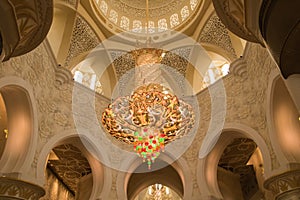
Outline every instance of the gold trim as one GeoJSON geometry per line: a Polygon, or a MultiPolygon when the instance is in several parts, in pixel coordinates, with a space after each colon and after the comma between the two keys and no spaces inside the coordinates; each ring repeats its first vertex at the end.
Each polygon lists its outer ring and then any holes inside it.
{"type": "Polygon", "coordinates": [[[21,180],[8,177],[0,177],[0,197],[12,197],[18,199],[24,199],[37,200],[41,197],[45,195],[45,189],[41,187],[32,183],[21,180]]]}
{"type": "Polygon", "coordinates": [[[264,182],[264,186],[266,189],[271,191],[276,198],[276,199],[279,198],[281,199],[281,197],[286,195],[291,192],[291,191],[296,189],[299,190],[300,188],[300,170],[293,170],[277,175],[276,175],[268,179],[264,182]]]}

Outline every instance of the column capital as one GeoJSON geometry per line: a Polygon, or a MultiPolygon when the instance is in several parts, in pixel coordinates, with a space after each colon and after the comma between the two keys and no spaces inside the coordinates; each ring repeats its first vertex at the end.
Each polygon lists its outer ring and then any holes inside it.
{"type": "Polygon", "coordinates": [[[45,194],[45,190],[41,187],[37,185],[24,181],[12,178],[6,177],[0,177],[0,199],[8,200],[12,199],[16,200],[19,199],[36,200],[40,199],[45,194]]]}
{"type": "Polygon", "coordinates": [[[285,172],[281,174],[273,176],[268,179],[264,182],[264,187],[268,190],[272,192],[274,196],[274,199],[279,200],[289,199],[290,200],[298,199],[300,196],[300,169],[296,169],[298,170],[293,170],[285,172]]]}

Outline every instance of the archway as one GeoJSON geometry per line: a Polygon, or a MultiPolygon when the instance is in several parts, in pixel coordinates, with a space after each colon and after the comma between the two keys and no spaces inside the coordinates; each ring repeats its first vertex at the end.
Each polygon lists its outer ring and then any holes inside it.
{"type": "Polygon", "coordinates": [[[182,200],[182,199],[175,191],[168,187],[158,183],[151,185],[146,188],[137,195],[134,200],[149,200],[154,199],[171,200],[182,200]]]}
{"type": "MultiPolygon", "coordinates": [[[[65,172],[66,178],[77,178],[75,191],[73,197],[77,199],[106,199],[109,194],[103,191],[109,191],[111,186],[111,175],[109,170],[104,166],[100,162],[101,153],[92,141],[94,141],[87,135],[82,135],[74,134],[75,130],[67,131],[60,134],[56,135],[47,142],[41,152],[37,164],[37,178],[41,184],[48,181],[45,180],[45,172],[51,163],[55,169],[55,164],[58,164],[58,168],[65,164],[73,165],[68,168],[62,168],[61,172],[65,172]],[[77,164],[81,162],[79,169],[77,169],[77,164]]],[[[58,177],[62,184],[66,183],[58,177]]],[[[68,187],[64,187],[71,193],[68,187]]]]}
{"type": "Polygon", "coordinates": [[[264,172],[262,155],[260,150],[252,139],[238,137],[231,140],[230,142],[225,148],[222,154],[218,163],[217,176],[218,185],[221,193],[224,199],[258,199],[263,196],[262,188],[264,179],[263,178],[264,172]]]}
{"type": "MultiPolygon", "coordinates": [[[[144,168],[144,166],[142,165],[138,166],[134,172],[133,172],[128,181],[127,188],[127,197],[129,200],[133,199],[146,188],[152,185],[159,184],[166,186],[170,188],[176,192],[181,198],[184,196],[184,192],[183,183],[180,176],[176,170],[170,165],[164,164],[166,167],[157,170],[153,168],[150,172],[138,173],[134,173],[137,172],[144,170],[139,168],[144,168]]],[[[161,160],[157,160],[157,162],[166,162],[161,160]]]]}
{"type": "Polygon", "coordinates": [[[0,165],[1,173],[6,176],[11,176],[32,182],[32,177],[27,173],[33,160],[37,139],[37,134],[36,107],[33,94],[31,88],[27,82],[22,79],[15,77],[8,77],[0,79],[1,109],[1,136],[3,146],[1,159],[0,160],[0,165]]]}
{"type": "MultiPolygon", "coordinates": [[[[232,194],[232,188],[241,188],[236,195],[240,195],[242,199],[244,196],[241,185],[240,174],[234,174],[233,171],[238,172],[240,168],[243,173],[243,167],[247,171],[252,173],[252,180],[258,184],[254,187],[260,189],[252,194],[259,195],[264,192],[263,183],[264,179],[270,176],[271,170],[271,157],[267,146],[265,142],[257,132],[251,128],[242,124],[232,123],[226,123],[224,128],[216,144],[207,156],[198,160],[197,181],[201,189],[201,194],[203,198],[214,197],[212,198],[227,199],[222,195],[225,195],[229,200],[231,196],[227,196],[228,191],[232,194]],[[231,167],[226,167],[232,171],[220,168],[222,166],[228,166],[222,162],[223,155],[224,152],[231,152],[227,149],[234,146],[239,147],[251,147],[251,145],[245,145],[248,143],[252,144],[253,149],[249,148],[247,149],[250,151],[242,153],[243,159],[237,155],[232,156],[226,155],[234,161],[241,159],[240,166],[235,170],[231,167]],[[235,187],[225,188],[230,184],[220,180],[222,175],[224,181],[230,177],[234,186],[235,183],[235,187]],[[253,165],[251,170],[250,168],[249,165],[253,165]],[[255,174],[252,172],[254,168],[255,174]],[[255,176],[256,182],[254,179],[255,176]],[[245,156],[247,152],[247,156],[245,156]]],[[[201,150],[198,155],[202,155],[201,150]]],[[[210,149],[209,145],[206,146],[210,149]]]]}
{"type": "MultiPolygon", "coordinates": [[[[187,162],[184,158],[180,158],[174,162],[171,155],[165,152],[161,154],[159,159],[155,161],[156,166],[152,166],[150,171],[147,169],[147,165],[144,164],[140,158],[133,158],[127,162],[122,164],[122,168],[127,169],[127,173],[125,172],[119,172],[116,183],[117,183],[117,195],[119,199],[129,199],[129,196],[134,198],[134,195],[136,198],[138,194],[148,189],[148,187],[156,184],[160,184],[171,189],[172,190],[177,193],[180,198],[185,199],[191,199],[192,197],[193,184],[192,179],[192,173],[189,167],[187,162]],[[165,181],[159,181],[166,176],[162,175],[159,180],[151,181],[152,177],[151,172],[155,172],[156,170],[161,168],[163,165],[165,167],[161,169],[168,171],[169,170],[173,172],[178,181],[177,184],[177,189],[174,189],[175,186],[169,187],[174,183],[169,180],[165,181]],[[146,184],[136,187],[129,184],[130,179],[135,177],[139,177],[140,172],[150,181],[146,181],[145,180],[146,184]],[[132,192],[133,196],[128,194],[132,192]],[[129,186],[132,189],[128,189],[129,186]],[[166,169],[164,168],[169,167],[166,169]]],[[[167,180],[170,177],[166,177],[167,180]]]]}
{"type": "Polygon", "coordinates": [[[85,154],[81,149],[82,145],[79,139],[72,138],[64,143],[53,148],[49,154],[47,163],[46,172],[47,181],[46,188],[46,196],[43,198],[54,199],[72,199],[76,197],[76,199],[89,199],[90,197],[93,186],[93,182],[92,169],[88,160],[85,154]]]}

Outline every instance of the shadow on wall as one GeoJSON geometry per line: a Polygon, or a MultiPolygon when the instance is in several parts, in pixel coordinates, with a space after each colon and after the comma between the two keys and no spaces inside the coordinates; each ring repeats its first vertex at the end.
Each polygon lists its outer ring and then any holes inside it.
{"type": "Polygon", "coordinates": [[[2,54],[3,44],[2,37],[0,33],[0,56],[2,54]]]}
{"type": "Polygon", "coordinates": [[[0,92],[0,158],[1,158],[5,148],[6,142],[8,137],[7,116],[5,103],[3,98],[0,92]]]}

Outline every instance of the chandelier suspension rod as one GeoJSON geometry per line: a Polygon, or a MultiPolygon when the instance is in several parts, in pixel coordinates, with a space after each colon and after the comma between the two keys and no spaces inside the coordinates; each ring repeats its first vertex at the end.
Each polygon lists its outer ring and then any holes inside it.
{"type": "Polygon", "coordinates": [[[149,0],[146,0],[146,44],[148,44],[148,36],[149,38],[148,34],[149,22],[149,0]]]}

